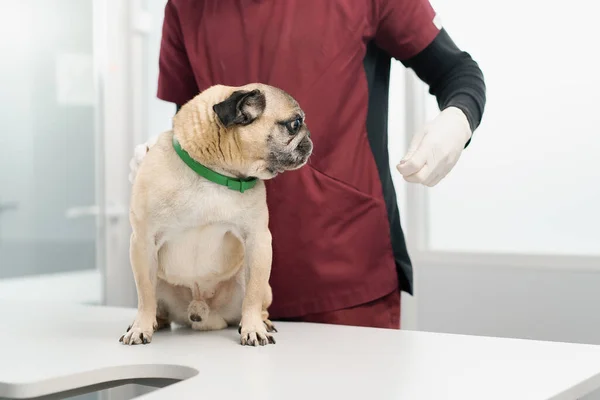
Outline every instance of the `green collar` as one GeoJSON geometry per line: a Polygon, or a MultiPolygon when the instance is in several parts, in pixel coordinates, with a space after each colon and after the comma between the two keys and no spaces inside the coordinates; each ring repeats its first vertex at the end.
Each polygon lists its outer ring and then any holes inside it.
{"type": "Polygon", "coordinates": [[[195,172],[199,175],[210,181],[227,187],[232,190],[238,191],[242,193],[254,187],[258,181],[257,178],[239,179],[226,176],[212,170],[206,167],[192,158],[181,146],[177,139],[173,135],[173,146],[176,152],[183,161],[195,172]]]}

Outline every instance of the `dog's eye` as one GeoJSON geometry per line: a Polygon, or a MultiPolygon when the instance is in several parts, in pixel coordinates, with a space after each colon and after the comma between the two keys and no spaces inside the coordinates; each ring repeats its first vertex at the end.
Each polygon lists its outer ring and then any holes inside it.
{"type": "Polygon", "coordinates": [[[286,122],[286,127],[290,134],[294,135],[297,134],[303,123],[302,119],[301,117],[297,117],[297,118],[287,123],[286,122]]]}

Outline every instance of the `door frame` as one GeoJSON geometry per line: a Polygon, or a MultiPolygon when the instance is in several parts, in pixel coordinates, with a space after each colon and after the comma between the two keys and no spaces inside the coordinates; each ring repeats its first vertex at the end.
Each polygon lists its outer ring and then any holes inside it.
{"type": "MultiPolygon", "coordinates": [[[[134,30],[134,17],[143,0],[94,0],[94,7],[96,67],[95,73],[98,92],[98,138],[97,147],[99,164],[97,182],[99,182],[98,199],[97,234],[97,265],[101,266],[103,289],[103,305],[119,307],[137,307],[137,292],[130,264],[129,249],[131,230],[128,215],[131,185],[128,179],[130,162],[135,145],[142,142],[143,135],[140,124],[143,120],[139,108],[139,80],[141,43],[134,30]]],[[[125,400],[139,396],[146,391],[142,386],[127,385],[107,390],[99,395],[99,400],[125,400]]]]}
{"type": "Polygon", "coordinates": [[[94,43],[96,67],[95,74],[98,92],[98,139],[96,148],[98,153],[97,204],[100,211],[97,216],[98,241],[97,246],[98,251],[97,262],[101,269],[103,284],[103,306],[135,307],[137,303],[137,295],[129,259],[129,239],[131,231],[128,215],[128,211],[131,186],[128,180],[130,158],[132,157],[135,143],[139,143],[139,138],[134,134],[139,116],[134,114],[135,98],[132,88],[135,74],[132,64],[136,57],[132,52],[135,46],[131,18],[134,4],[140,1],[102,0],[94,0],[95,43],[94,43]]]}

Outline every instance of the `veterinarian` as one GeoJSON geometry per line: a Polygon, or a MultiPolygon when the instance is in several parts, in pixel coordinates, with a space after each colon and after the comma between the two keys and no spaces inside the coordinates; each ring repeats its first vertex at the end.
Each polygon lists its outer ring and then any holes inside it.
{"type": "MultiPolygon", "coordinates": [[[[252,82],[261,82],[282,88],[297,99],[306,113],[314,144],[314,152],[309,165],[266,182],[274,253],[271,281],[274,299],[270,312],[273,319],[304,321],[400,329],[400,292],[413,293],[412,267],[405,243],[388,159],[387,128],[389,79],[391,57],[414,70],[436,98],[441,111],[422,132],[415,132],[410,148],[396,168],[406,181],[432,187],[451,171],[481,120],[486,100],[483,74],[471,56],[457,47],[443,27],[428,0],[219,0],[169,0],[166,6],[160,54],[158,97],[179,107],[213,84],[242,85],[252,82]]],[[[131,166],[133,179],[139,163],[153,140],[137,148],[131,166]]]]}

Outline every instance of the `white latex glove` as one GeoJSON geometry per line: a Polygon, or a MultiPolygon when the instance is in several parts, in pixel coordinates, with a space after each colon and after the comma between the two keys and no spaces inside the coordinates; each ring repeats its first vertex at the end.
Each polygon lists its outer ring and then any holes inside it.
{"type": "Polygon", "coordinates": [[[133,183],[139,166],[142,160],[145,156],[151,147],[156,143],[158,139],[158,135],[153,137],[152,137],[145,143],[136,146],[134,150],[134,154],[132,158],[129,163],[130,171],[129,176],[129,180],[132,185],[133,183]]]}
{"type": "Polygon", "coordinates": [[[464,113],[456,107],[447,107],[439,115],[426,125],[423,131],[413,137],[409,149],[397,168],[407,182],[420,183],[429,187],[435,186],[450,172],[457,162],[467,142],[472,134],[469,123],[464,113]]]}

